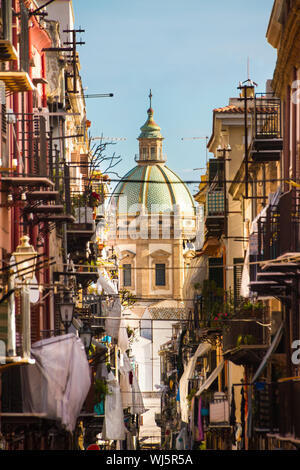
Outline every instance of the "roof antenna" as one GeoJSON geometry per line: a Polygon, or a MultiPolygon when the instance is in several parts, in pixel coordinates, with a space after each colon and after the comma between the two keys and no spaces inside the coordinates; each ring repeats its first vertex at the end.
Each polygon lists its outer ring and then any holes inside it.
{"type": "Polygon", "coordinates": [[[250,80],[250,60],[248,55],[247,62],[247,76],[249,82],[250,80]]]}

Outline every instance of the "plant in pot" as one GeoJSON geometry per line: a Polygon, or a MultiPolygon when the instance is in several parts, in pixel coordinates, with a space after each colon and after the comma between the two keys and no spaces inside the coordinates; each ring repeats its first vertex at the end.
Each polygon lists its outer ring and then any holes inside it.
{"type": "Polygon", "coordinates": [[[95,413],[99,415],[103,415],[104,413],[104,407],[105,399],[106,395],[110,394],[109,389],[107,383],[105,379],[96,379],[95,382],[95,404],[94,409],[95,413]]]}

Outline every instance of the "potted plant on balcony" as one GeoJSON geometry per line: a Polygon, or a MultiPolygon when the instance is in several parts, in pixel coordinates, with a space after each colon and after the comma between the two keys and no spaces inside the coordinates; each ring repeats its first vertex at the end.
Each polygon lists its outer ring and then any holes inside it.
{"type": "Polygon", "coordinates": [[[256,302],[251,302],[250,300],[246,300],[241,302],[236,311],[237,311],[237,316],[242,318],[253,317],[261,319],[266,309],[265,305],[260,301],[256,302]]]}
{"type": "Polygon", "coordinates": [[[233,308],[231,298],[222,288],[218,287],[215,281],[204,281],[201,294],[202,298],[201,311],[201,319],[209,326],[214,327],[218,327],[222,326],[222,322],[229,319],[233,314],[233,308]]]}
{"type": "Polygon", "coordinates": [[[103,415],[104,413],[104,409],[105,399],[106,395],[110,394],[109,389],[107,383],[105,379],[96,379],[95,382],[95,389],[94,387],[95,393],[95,404],[94,409],[95,413],[99,415],[103,415]]]}

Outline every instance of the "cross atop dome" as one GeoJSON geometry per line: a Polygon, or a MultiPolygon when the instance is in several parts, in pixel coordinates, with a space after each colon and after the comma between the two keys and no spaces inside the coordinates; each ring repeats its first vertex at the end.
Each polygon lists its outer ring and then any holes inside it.
{"type": "Polygon", "coordinates": [[[153,97],[152,92],[150,88],[149,98],[150,104],[149,108],[151,109],[152,107],[152,95],[153,97]]]}

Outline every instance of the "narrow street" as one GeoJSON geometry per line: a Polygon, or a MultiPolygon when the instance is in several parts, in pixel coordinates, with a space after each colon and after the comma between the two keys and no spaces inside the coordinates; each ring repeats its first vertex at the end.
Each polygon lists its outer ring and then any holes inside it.
{"type": "Polygon", "coordinates": [[[300,0],[253,0],[251,6],[245,2],[154,0],[150,3],[143,0],[1,0],[0,5],[0,349],[0,449],[4,457],[13,451],[55,452],[96,450],[100,465],[199,465],[204,455],[252,455],[249,451],[300,450],[300,90],[300,0]]]}

